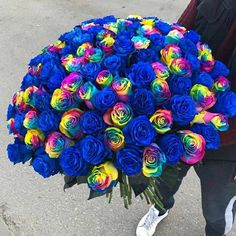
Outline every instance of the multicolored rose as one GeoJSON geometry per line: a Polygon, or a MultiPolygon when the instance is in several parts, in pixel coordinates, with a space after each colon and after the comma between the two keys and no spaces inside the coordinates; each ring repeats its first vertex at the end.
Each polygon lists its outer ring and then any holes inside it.
{"type": "Polygon", "coordinates": [[[74,139],[80,139],[83,135],[83,133],[79,124],[80,122],[80,118],[83,112],[79,109],[78,108],[74,108],[65,112],[62,116],[61,121],[59,127],[60,130],[66,137],[74,139]]]}
{"type": "Polygon", "coordinates": [[[167,110],[159,109],[150,117],[150,121],[158,133],[163,134],[164,134],[171,130],[171,127],[173,123],[173,120],[171,111],[167,110]]]}
{"type": "Polygon", "coordinates": [[[118,172],[114,165],[110,162],[106,162],[103,164],[101,164],[97,166],[94,166],[90,174],[87,179],[88,183],[88,185],[93,191],[100,192],[105,192],[113,187],[117,182],[118,176],[118,172]]]}
{"type": "Polygon", "coordinates": [[[157,177],[161,175],[162,174],[163,166],[163,165],[166,161],[165,155],[164,153],[157,144],[154,143],[144,149],[143,154],[143,166],[142,168],[144,176],[149,177],[157,177]]]}
{"type": "Polygon", "coordinates": [[[181,158],[182,161],[188,164],[195,164],[201,161],[204,157],[205,153],[205,149],[206,143],[202,135],[191,132],[193,131],[187,130],[181,130],[183,131],[179,131],[178,133],[184,146],[184,153],[182,157],[181,158]]]}

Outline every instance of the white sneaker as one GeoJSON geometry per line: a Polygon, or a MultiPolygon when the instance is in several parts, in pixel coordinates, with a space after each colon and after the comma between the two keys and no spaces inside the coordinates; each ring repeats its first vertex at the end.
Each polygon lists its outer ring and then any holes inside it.
{"type": "Polygon", "coordinates": [[[136,232],[136,236],[153,236],[153,235],[155,232],[157,225],[168,215],[168,211],[163,215],[159,216],[159,212],[153,205],[149,210],[147,214],[141,219],[137,227],[136,232]]]}

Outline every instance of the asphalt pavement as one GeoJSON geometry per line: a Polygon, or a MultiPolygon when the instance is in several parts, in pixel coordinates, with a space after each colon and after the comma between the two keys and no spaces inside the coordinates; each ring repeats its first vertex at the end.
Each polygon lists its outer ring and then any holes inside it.
{"type": "MultiPolygon", "coordinates": [[[[71,30],[77,24],[86,19],[113,14],[119,17],[125,17],[130,14],[139,14],[145,16],[158,16],[164,20],[172,22],[177,19],[187,4],[189,0],[170,0],[166,1],[156,0],[118,0],[114,1],[96,0],[60,0],[56,1],[44,0],[0,0],[0,236],[7,236],[11,235],[24,236],[134,236],[136,226],[139,220],[146,212],[149,206],[143,201],[135,198],[129,210],[124,209],[117,190],[110,206],[105,198],[87,201],[88,191],[86,186],[74,187],[63,193],[63,177],[58,175],[45,180],[35,173],[28,164],[14,166],[7,160],[6,147],[11,140],[6,129],[5,115],[7,106],[13,94],[20,87],[20,83],[27,70],[27,64],[32,57],[38,54],[43,47],[56,40],[61,33],[71,30]]],[[[201,203],[199,181],[194,171],[190,171],[176,197],[176,204],[166,220],[159,226],[156,236],[199,236],[204,235],[204,221],[201,211],[201,203]]],[[[231,236],[236,235],[236,230],[234,226],[231,236]]]]}

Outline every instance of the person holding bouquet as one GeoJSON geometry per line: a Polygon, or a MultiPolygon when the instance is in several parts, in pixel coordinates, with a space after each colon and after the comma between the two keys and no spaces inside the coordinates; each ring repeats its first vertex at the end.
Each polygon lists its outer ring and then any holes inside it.
{"type": "MultiPolygon", "coordinates": [[[[206,157],[201,165],[194,166],[196,172],[201,182],[202,204],[203,215],[206,221],[205,236],[223,236],[230,232],[236,212],[236,118],[229,119],[230,127],[229,131],[221,134],[221,148],[218,150],[214,150],[214,146],[206,152],[206,157]]],[[[189,30],[193,29],[199,33],[202,37],[202,41],[207,42],[212,49],[215,58],[222,61],[230,67],[230,74],[229,78],[231,83],[231,87],[234,92],[236,91],[236,0],[192,0],[180,18],[178,22],[189,30]]],[[[136,232],[136,236],[150,236],[154,234],[158,223],[166,217],[169,211],[174,206],[174,195],[178,190],[191,165],[180,163],[178,168],[170,166],[167,167],[161,179],[165,179],[165,173],[177,173],[178,179],[175,183],[170,185],[161,180],[158,187],[163,198],[164,211],[157,206],[152,206],[147,214],[141,220],[138,225],[136,232]]],[[[200,126],[195,126],[195,132],[201,132],[200,126]]],[[[222,72],[224,69],[219,63],[218,70],[222,72]]],[[[216,70],[213,76],[217,76],[217,70],[216,70]]],[[[212,135],[212,139],[217,138],[212,135]]]]}

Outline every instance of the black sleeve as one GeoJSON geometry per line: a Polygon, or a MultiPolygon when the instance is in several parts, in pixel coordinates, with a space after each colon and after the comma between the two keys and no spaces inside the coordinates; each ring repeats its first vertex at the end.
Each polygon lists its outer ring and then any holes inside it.
{"type": "Polygon", "coordinates": [[[232,0],[198,0],[197,11],[197,15],[195,25],[195,29],[198,33],[202,35],[202,41],[208,43],[212,50],[217,50],[219,46],[222,42],[227,34],[235,16],[236,12],[236,1],[234,0],[232,4],[231,3],[232,0]]]}

